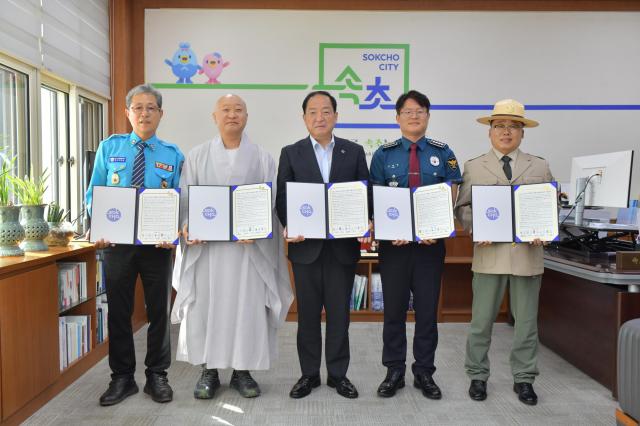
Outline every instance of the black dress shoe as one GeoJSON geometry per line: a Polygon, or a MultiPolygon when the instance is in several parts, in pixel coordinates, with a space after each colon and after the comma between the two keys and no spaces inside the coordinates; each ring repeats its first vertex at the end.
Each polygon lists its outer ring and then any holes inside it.
{"type": "Polygon", "coordinates": [[[218,371],[217,369],[207,369],[205,365],[203,365],[201,376],[197,382],[194,391],[194,398],[199,399],[209,399],[213,398],[216,391],[220,386],[218,371]]]}
{"type": "Polygon", "coordinates": [[[481,401],[485,400],[487,396],[486,387],[487,385],[486,381],[478,380],[471,380],[471,382],[468,393],[471,398],[476,401],[481,401]]]}
{"type": "Polygon", "coordinates": [[[440,389],[433,379],[431,375],[423,373],[419,373],[414,376],[414,387],[421,389],[424,396],[430,399],[438,400],[442,398],[442,394],[440,389]]]}
{"type": "Polygon", "coordinates": [[[230,386],[238,391],[240,395],[246,398],[251,398],[258,397],[261,393],[259,386],[247,370],[234,370],[231,377],[230,386]]]}
{"type": "Polygon", "coordinates": [[[292,398],[296,399],[305,397],[310,394],[313,388],[319,387],[321,383],[319,375],[309,376],[303,375],[292,388],[289,395],[292,398]]]}
{"type": "Polygon", "coordinates": [[[329,376],[327,380],[327,384],[329,387],[336,388],[337,393],[343,397],[353,399],[358,397],[358,392],[354,385],[352,384],[346,376],[341,378],[337,378],[329,376]]]}
{"type": "Polygon", "coordinates": [[[514,383],[513,388],[514,392],[518,394],[518,399],[525,404],[530,405],[536,405],[538,399],[536,394],[531,383],[514,383]]]}
{"type": "Polygon", "coordinates": [[[129,396],[136,394],[139,390],[137,385],[134,379],[129,377],[125,377],[123,378],[118,378],[111,380],[107,390],[102,395],[99,400],[100,406],[110,406],[121,402],[129,396]]]}
{"type": "Polygon", "coordinates": [[[173,393],[172,388],[169,386],[166,374],[156,373],[152,373],[147,376],[147,380],[144,389],[145,393],[151,396],[152,400],[159,403],[164,403],[172,401],[173,393]]]}
{"type": "Polygon", "coordinates": [[[395,395],[398,389],[404,388],[405,382],[404,371],[400,370],[395,370],[389,369],[387,373],[386,377],[382,383],[378,386],[377,394],[382,397],[391,397],[395,395]]]}

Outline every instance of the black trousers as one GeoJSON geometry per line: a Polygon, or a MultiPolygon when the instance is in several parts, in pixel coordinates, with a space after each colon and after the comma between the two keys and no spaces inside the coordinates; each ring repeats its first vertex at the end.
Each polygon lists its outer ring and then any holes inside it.
{"type": "Polygon", "coordinates": [[[131,318],[133,313],[137,275],[140,274],[143,285],[146,309],[149,325],[147,336],[147,351],[145,361],[147,377],[150,373],[166,374],[165,370],[170,366],[171,358],[169,319],[170,280],[172,268],[171,250],[149,246],[137,246],[118,245],[104,249],[104,264],[106,290],[109,307],[108,319],[109,345],[109,362],[113,379],[120,377],[133,377],[136,367],[135,353],[131,318]]]}
{"type": "Polygon", "coordinates": [[[295,279],[298,316],[297,347],[302,375],[318,375],[320,370],[322,353],[321,316],[323,305],[326,315],[325,356],[328,375],[338,378],[346,376],[350,359],[348,328],[350,321],[349,307],[355,272],[356,264],[344,265],[338,262],[330,248],[325,245],[316,261],[310,264],[291,263],[295,279]]]}
{"type": "Polygon", "coordinates": [[[413,304],[415,312],[415,332],[413,344],[414,362],[411,368],[414,374],[422,373],[431,374],[435,372],[434,358],[438,341],[437,312],[445,253],[444,241],[440,240],[434,245],[420,245],[414,242],[403,246],[393,246],[388,240],[380,243],[380,270],[382,282],[384,307],[383,348],[382,362],[387,368],[405,371],[407,346],[406,331],[406,319],[410,292],[413,292],[413,304]]]}

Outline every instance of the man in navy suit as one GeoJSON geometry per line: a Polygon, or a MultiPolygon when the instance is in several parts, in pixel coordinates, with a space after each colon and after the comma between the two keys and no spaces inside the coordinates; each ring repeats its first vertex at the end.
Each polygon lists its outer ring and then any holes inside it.
{"type": "Polygon", "coordinates": [[[346,376],[350,358],[348,330],[349,326],[349,305],[359,254],[360,242],[355,238],[328,240],[312,239],[306,240],[301,236],[287,236],[286,182],[329,183],[368,180],[369,175],[364,150],[360,145],[334,136],[333,131],[338,117],[335,98],[325,90],[308,93],[302,104],[303,118],[310,135],[296,143],[284,147],[281,152],[277,181],[276,209],[288,243],[288,257],[291,262],[295,281],[298,315],[297,346],[302,375],[290,392],[291,398],[301,398],[309,395],[312,389],[320,385],[320,369],[322,352],[321,315],[323,306],[326,314],[325,358],[328,374],[327,384],[345,398],[357,398],[359,392],[346,376]]]}

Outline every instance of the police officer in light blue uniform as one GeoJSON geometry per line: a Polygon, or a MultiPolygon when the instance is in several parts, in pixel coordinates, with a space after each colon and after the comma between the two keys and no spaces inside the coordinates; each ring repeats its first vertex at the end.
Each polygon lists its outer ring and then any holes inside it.
{"type": "MultiPolygon", "coordinates": [[[[134,160],[138,150],[137,144],[142,139],[134,132],[128,134],[114,134],[102,142],[96,154],[93,173],[86,196],[87,208],[91,209],[93,186],[99,185],[127,187],[136,186],[132,183],[134,160]]],[[[155,135],[144,141],[147,145],[145,149],[145,171],[143,188],[179,188],[180,166],[185,158],[176,145],[161,140],[155,135]]]]}
{"type": "MultiPolygon", "coordinates": [[[[412,366],[415,387],[420,389],[425,397],[432,399],[441,399],[442,393],[432,377],[435,371],[434,358],[438,340],[437,311],[445,253],[444,241],[440,239],[416,242],[402,241],[381,241],[379,250],[380,270],[383,290],[384,312],[383,343],[383,365],[387,367],[387,375],[376,392],[382,397],[392,397],[399,388],[405,387],[406,353],[407,349],[406,328],[406,316],[411,292],[416,320],[413,350],[415,361],[412,366]]],[[[413,90],[400,96],[396,103],[397,119],[403,138],[385,144],[375,152],[371,161],[370,178],[371,184],[395,187],[414,187],[451,181],[454,201],[456,197],[457,184],[462,181],[457,160],[452,150],[444,143],[425,137],[429,116],[430,102],[424,94],[413,90]]]]}
{"type": "MultiPolygon", "coordinates": [[[[134,379],[136,364],[131,320],[134,304],[136,279],[139,273],[143,284],[146,310],[149,323],[145,364],[146,383],[144,390],[155,402],[170,402],[174,393],[168,383],[166,371],[170,365],[171,353],[169,334],[169,306],[172,245],[167,242],[154,247],[150,245],[114,245],[104,239],[96,242],[96,248],[104,248],[103,261],[108,302],[109,364],[112,371],[112,379],[107,390],[100,398],[100,404],[104,406],[113,405],[138,392],[138,387],[134,379]]],[[[177,146],[158,139],[155,133],[162,117],[162,95],[149,85],[141,85],[131,89],[126,98],[126,114],[133,128],[132,133],[114,135],[100,143],[96,156],[93,172],[86,196],[86,204],[90,214],[94,185],[107,186],[158,188],[179,188],[180,168],[185,158],[177,146]]]]}

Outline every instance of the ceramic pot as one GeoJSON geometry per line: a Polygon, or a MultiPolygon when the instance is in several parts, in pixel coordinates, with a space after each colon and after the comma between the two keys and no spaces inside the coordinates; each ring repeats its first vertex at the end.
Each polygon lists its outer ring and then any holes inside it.
{"type": "Polygon", "coordinates": [[[21,206],[21,223],[25,232],[25,238],[19,246],[25,251],[44,251],[48,250],[48,245],[44,242],[44,238],[49,234],[49,227],[47,223],[44,219],[44,212],[46,205],[25,205],[21,206]]]}
{"type": "Polygon", "coordinates": [[[24,255],[24,251],[19,247],[19,243],[25,238],[25,232],[19,221],[20,207],[18,206],[2,206],[0,209],[0,257],[11,256],[20,256],[24,255]]]}

